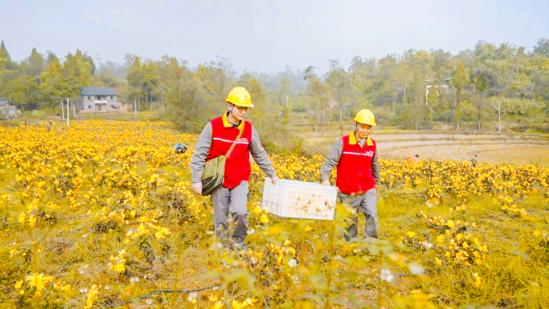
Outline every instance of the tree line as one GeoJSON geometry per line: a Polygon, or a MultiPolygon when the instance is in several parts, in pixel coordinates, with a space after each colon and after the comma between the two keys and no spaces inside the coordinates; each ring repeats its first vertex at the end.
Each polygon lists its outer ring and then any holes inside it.
{"type": "Polygon", "coordinates": [[[546,121],[549,110],[549,40],[541,37],[531,51],[509,44],[496,45],[480,41],[472,48],[454,54],[441,50],[408,50],[399,55],[389,55],[379,58],[354,57],[347,69],[332,59],[328,71],[320,75],[312,66],[302,70],[289,68],[280,73],[272,74],[249,72],[238,74],[233,71],[229,60],[225,58],[191,67],[188,63],[166,55],[159,60],[144,59],[137,55],[126,54],[125,63],[97,63],[87,54],[79,50],[60,58],[49,51],[45,56],[33,48],[29,57],[19,62],[12,60],[3,41],[0,46],[0,97],[7,98],[23,110],[38,108],[55,112],[64,97],[78,99],[81,86],[102,86],[115,88],[123,102],[136,102],[140,110],[157,110],[183,130],[197,132],[209,118],[223,110],[223,99],[229,89],[236,85],[243,85],[249,89],[257,106],[252,114],[255,124],[274,135],[282,135],[293,126],[302,125],[321,133],[327,126],[342,125],[360,108],[372,108],[381,125],[412,129],[438,129],[443,128],[493,130],[498,117],[502,117],[509,125],[518,130],[529,129],[547,131],[546,121]]]}

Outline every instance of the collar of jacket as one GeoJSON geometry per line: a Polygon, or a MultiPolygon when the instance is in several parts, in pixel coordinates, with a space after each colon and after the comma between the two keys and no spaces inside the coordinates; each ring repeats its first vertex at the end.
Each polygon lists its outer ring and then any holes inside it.
{"type": "MultiPolygon", "coordinates": [[[[234,127],[234,126],[228,119],[228,114],[229,112],[225,113],[224,113],[222,117],[223,125],[225,128],[234,127]]],[[[237,126],[239,130],[242,130],[244,126],[245,121],[240,121],[240,124],[237,126]]]]}
{"type": "MultiPolygon", "coordinates": [[[[356,145],[357,143],[357,139],[355,135],[356,133],[357,132],[353,131],[349,133],[349,144],[352,145],[356,145]]],[[[366,145],[369,146],[373,146],[373,142],[371,138],[368,136],[366,141],[366,145]]]]}

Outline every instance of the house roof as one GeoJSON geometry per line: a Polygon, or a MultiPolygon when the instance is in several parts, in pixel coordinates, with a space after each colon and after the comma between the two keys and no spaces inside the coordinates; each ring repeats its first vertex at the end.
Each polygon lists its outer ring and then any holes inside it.
{"type": "Polygon", "coordinates": [[[8,99],[0,97],[0,106],[6,105],[10,105],[8,104],[10,103],[8,99]]]}
{"type": "Polygon", "coordinates": [[[106,96],[117,96],[117,94],[115,90],[111,88],[101,87],[82,87],[81,90],[81,95],[84,96],[95,96],[99,95],[106,96]]]}

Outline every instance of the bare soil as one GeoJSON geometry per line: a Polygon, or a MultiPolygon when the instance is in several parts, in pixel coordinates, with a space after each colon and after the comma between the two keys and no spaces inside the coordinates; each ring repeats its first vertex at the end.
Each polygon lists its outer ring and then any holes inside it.
{"type": "MultiPolygon", "coordinates": [[[[431,160],[474,160],[481,162],[500,164],[534,164],[549,166],[549,137],[542,135],[526,135],[470,134],[402,133],[398,134],[390,133],[386,134],[378,133],[371,136],[377,141],[380,158],[393,159],[402,159],[413,158],[431,160]]],[[[332,134],[321,136],[311,136],[305,140],[305,146],[307,151],[324,154],[328,151],[329,147],[335,140],[337,135],[332,134]]]]}

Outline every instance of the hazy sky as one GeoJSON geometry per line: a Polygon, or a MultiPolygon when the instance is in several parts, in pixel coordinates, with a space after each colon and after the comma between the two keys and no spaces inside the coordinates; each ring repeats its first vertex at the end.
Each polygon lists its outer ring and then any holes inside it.
{"type": "Polygon", "coordinates": [[[158,59],[165,54],[185,60],[192,66],[224,57],[229,59],[236,71],[248,70],[262,72],[275,72],[283,70],[288,65],[295,69],[314,65],[321,72],[327,68],[329,59],[338,60],[346,68],[353,57],[378,57],[393,53],[399,54],[408,49],[442,49],[453,53],[472,47],[480,40],[498,44],[508,42],[531,50],[540,37],[549,38],[549,1],[469,0],[348,1],[344,0],[324,1],[302,0],[178,0],[70,0],[65,1],[43,0],[0,0],[0,40],[4,41],[13,59],[19,61],[28,56],[33,46],[43,53],[50,51],[61,57],[79,48],[97,60],[122,62],[126,53],[136,54],[151,59],[158,59]]]}

